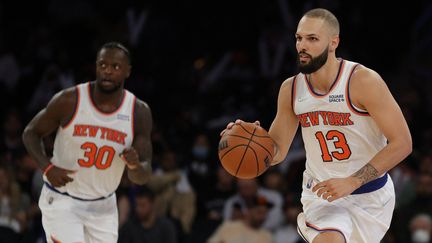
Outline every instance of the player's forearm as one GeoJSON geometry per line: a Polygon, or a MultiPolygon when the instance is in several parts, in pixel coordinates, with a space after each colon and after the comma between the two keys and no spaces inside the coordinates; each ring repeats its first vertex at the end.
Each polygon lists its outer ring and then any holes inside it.
{"type": "Polygon", "coordinates": [[[44,170],[50,163],[50,159],[46,156],[44,147],[42,137],[38,136],[34,131],[27,127],[24,131],[22,136],[23,142],[28,152],[36,161],[41,169],[44,170]]]}
{"type": "Polygon", "coordinates": [[[139,166],[137,168],[133,169],[128,169],[128,177],[133,183],[141,185],[145,184],[149,180],[152,173],[152,169],[151,164],[150,162],[144,161],[145,162],[141,162],[139,166]]]}
{"type": "Polygon", "coordinates": [[[361,184],[362,185],[377,178],[388,171],[393,168],[398,164],[411,153],[412,149],[412,145],[411,140],[407,141],[403,140],[398,141],[390,142],[379,152],[372,158],[370,162],[357,171],[351,176],[358,179],[361,184]]]}
{"type": "Polygon", "coordinates": [[[277,143],[273,144],[275,145],[274,151],[274,155],[273,159],[272,164],[277,164],[283,161],[285,158],[287,154],[287,151],[281,151],[280,146],[279,147],[277,143]]]}

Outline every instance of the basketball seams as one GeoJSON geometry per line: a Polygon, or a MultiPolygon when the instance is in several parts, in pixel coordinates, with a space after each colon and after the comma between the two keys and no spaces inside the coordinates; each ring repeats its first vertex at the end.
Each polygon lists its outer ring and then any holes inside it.
{"type": "MultiPolygon", "coordinates": [[[[265,147],[261,144],[251,139],[256,135],[253,135],[252,133],[252,137],[250,139],[246,137],[239,135],[229,134],[225,134],[228,136],[238,137],[241,138],[252,141],[254,144],[258,145],[262,148],[272,157],[272,153],[265,147]]],[[[265,137],[267,137],[271,139],[271,137],[267,136],[265,137]]],[[[249,144],[248,145],[249,147],[249,144]]]]}
{"type": "Polygon", "coordinates": [[[259,176],[260,169],[258,168],[260,168],[259,163],[260,165],[259,161],[258,156],[255,150],[256,149],[251,148],[253,147],[248,147],[246,148],[250,148],[253,153],[254,153],[256,163],[257,167],[256,165],[257,171],[256,176],[259,176]]]}
{"type": "Polygon", "coordinates": [[[266,130],[254,123],[244,123],[235,125],[232,130],[227,131],[227,133],[223,134],[220,140],[218,149],[219,158],[225,170],[235,177],[245,179],[256,178],[266,171],[268,167],[268,160],[273,158],[274,142],[266,130]],[[247,150],[251,148],[251,152],[247,150]]]}
{"type": "Polygon", "coordinates": [[[249,134],[253,135],[260,138],[270,138],[270,136],[266,135],[259,135],[255,134],[256,131],[258,126],[255,125],[254,128],[253,134],[246,129],[242,124],[239,124],[239,125],[243,130],[249,134]]]}
{"type": "Polygon", "coordinates": [[[237,168],[235,175],[237,176],[238,173],[240,169],[242,164],[243,164],[243,161],[248,149],[249,149],[249,146],[252,140],[254,134],[256,130],[256,127],[255,127],[251,137],[250,137],[246,148],[244,152],[237,168]]]}
{"type": "Polygon", "coordinates": [[[252,135],[253,135],[254,132],[255,134],[256,127],[254,127],[253,133],[252,133],[249,131],[240,123],[241,124],[238,124],[243,130],[252,135]]]}
{"type": "Polygon", "coordinates": [[[233,150],[238,147],[243,147],[243,146],[247,147],[249,145],[242,144],[238,144],[240,145],[237,145],[231,148],[224,153],[220,158],[221,159],[223,159],[224,156],[233,150]]]}

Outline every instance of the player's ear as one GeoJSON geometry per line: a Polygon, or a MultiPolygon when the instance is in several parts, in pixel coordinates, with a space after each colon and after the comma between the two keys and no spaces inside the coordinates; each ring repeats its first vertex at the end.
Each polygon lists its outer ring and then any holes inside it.
{"type": "Polygon", "coordinates": [[[126,78],[129,78],[131,71],[132,67],[130,64],[127,69],[126,76],[126,78]]]}
{"type": "Polygon", "coordinates": [[[330,42],[330,44],[329,48],[330,52],[335,52],[339,44],[339,35],[334,35],[336,36],[333,36],[330,42]]]}

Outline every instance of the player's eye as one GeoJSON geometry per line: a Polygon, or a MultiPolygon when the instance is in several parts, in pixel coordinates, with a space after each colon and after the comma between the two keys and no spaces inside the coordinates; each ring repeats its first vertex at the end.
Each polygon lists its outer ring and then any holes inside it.
{"type": "Polygon", "coordinates": [[[114,68],[115,70],[119,70],[120,69],[120,65],[116,64],[115,63],[114,68]]]}
{"type": "Polygon", "coordinates": [[[98,64],[100,68],[106,68],[106,64],[104,63],[100,63],[98,64]]]}
{"type": "Polygon", "coordinates": [[[303,39],[299,36],[296,36],[296,41],[301,41],[303,39]]]}
{"type": "Polygon", "coordinates": [[[319,39],[315,37],[310,37],[309,40],[312,41],[317,41],[319,39]]]}

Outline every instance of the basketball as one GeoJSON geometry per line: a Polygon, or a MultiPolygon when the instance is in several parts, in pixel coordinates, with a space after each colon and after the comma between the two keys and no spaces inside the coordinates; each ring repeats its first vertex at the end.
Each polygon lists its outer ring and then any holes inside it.
{"type": "Polygon", "coordinates": [[[274,142],[265,129],[254,123],[243,122],[240,124],[236,124],[230,129],[225,132],[221,138],[219,144],[218,153],[221,164],[226,171],[237,178],[246,179],[251,179],[257,177],[266,171],[271,165],[274,154],[274,142]]]}

